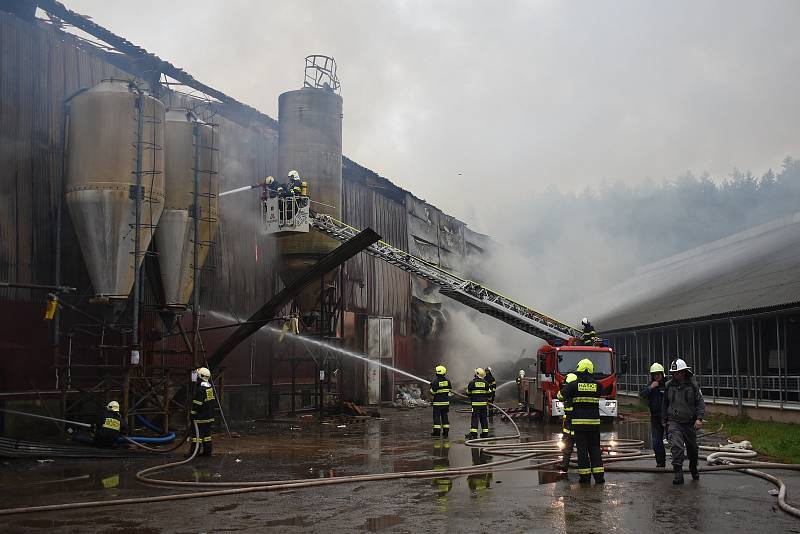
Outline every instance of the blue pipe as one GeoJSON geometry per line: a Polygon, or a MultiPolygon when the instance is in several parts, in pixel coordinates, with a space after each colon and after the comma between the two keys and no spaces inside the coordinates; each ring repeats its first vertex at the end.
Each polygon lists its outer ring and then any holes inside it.
{"type": "MultiPolygon", "coordinates": [[[[171,432],[168,434],[163,436],[155,437],[133,436],[128,436],[129,439],[138,443],[161,444],[169,443],[175,440],[176,436],[175,432],[171,432]]],[[[125,443],[125,440],[121,438],[117,438],[117,443],[125,443]]]]}
{"type": "Polygon", "coordinates": [[[137,414],[136,417],[139,422],[152,431],[160,435],[164,434],[164,430],[156,426],[144,417],[141,415],[137,414]]]}

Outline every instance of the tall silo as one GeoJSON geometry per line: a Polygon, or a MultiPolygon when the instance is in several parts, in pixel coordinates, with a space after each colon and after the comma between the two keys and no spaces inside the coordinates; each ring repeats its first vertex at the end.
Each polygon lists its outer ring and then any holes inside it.
{"type": "Polygon", "coordinates": [[[195,158],[198,157],[197,177],[198,181],[198,267],[203,267],[218,227],[218,183],[216,145],[217,139],[212,126],[199,121],[192,112],[185,109],[167,111],[165,130],[165,199],[164,210],[156,231],[156,242],[158,249],[160,270],[166,299],[165,305],[184,309],[189,303],[194,284],[194,220],[195,158]],[[195,140],[195,128],[199,137],[195,140]]]}
{"type": "Polygon", "coordinates": [[[165,110],[162,102],[142,92],[141,122],[138,99],[140,94],[131,82],[117,80],[106,80],[70,99],[65,189],[66,201],[96,297],[115,299],[127,299],[135,278],[134,257],[136,228],[140,229],[138,266],[140,266],[164,207],[163,146],[165,110]],[[141,210],[138,226],[136,216],[136,199],[137,169],[141,178],[141,210]]]}
{"type": "MultiPolygon", "coordinates": [[[[281,94],[279,98],[279,132],[278,165],[279,179],[284,180],[290,170],[297,170],[303,180],[308,181],[309,195],[316,203],[311,206],[317,211],[341,219],[342,189],[342,98],[327,85],[323,87],[306,86],[301,89],[281,94]]],[[[285,283],[289,283],[338,246],[338,242],[319,232],[278,237],[279,273],[285,283]]],[[[320,287],[314,286],[295,299],[295,304],[305,313],[319,308],[320,287]]],[[[327,276],[329,282],[334,275],[327,276]]]]}

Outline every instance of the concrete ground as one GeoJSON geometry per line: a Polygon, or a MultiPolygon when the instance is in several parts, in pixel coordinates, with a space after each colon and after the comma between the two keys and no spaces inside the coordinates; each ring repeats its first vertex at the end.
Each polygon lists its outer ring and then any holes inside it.
{"type": "MultiPolygon", "coordinates": [[[[659,532],[800,532],[800,522],[778,509],[769,483],[746,475],[730,473],[704,475],[698,483],[688,478],[684,487],[673,487],[670,474],[607,474],[605,486],[580,486],[573,471],[566,478],[553,472],[519,471],[441,479],[408,480],[350,484],[275,493],[252,493],[234,496],[0,517],[1,532],[130,532],[134,533],[257,532],[562,532],[566,533],[659,532]]],[[[322,424],[311,417],[292,422],[242,424],[239,429],[244,437],[215,441],[220,454],[162,474],[177,480],[239,481],[322,477],[470,465],[491,460],[462,445],[469,414],[451,410],[452,434],[448,442],[430,437],[429,408],[409,411],[383,409],[383,419],[339,419],[322,424]]],[[[113,460],[4,460],[0,469],[0,502],[6,507],[169,494],[183,490],[144,486],[133,479],[137,470],[160,461],[147,459],[113,460]]],[[[627,421],[606,429],[620,438],[649,439],[649,422],[627,421]]],[[[551,438],[558,429],[537,423],[519,423],[523,434],[534,440],[551,438]]],[[[790,503],[800,490],[799,473],[773,471],[788,484],[790,503]]],[[[512,428],[496,419],[495,432],[506,435],[512,428]]]]}

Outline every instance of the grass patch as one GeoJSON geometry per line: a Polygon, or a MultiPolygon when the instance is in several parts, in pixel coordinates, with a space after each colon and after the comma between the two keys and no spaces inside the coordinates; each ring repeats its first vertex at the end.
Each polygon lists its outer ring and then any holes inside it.
{"type": "Polygon", "coordinates": [[[713,414],[708,416],[704,429],[709,432],[717,429],[720,424],[724,425],[722,433],[737,441],[745,439],[751,442],[754,449],[761,454],[786,462],[795,463],[800,463],[800,425],[765,421],[754,420],[748,417],[733,417],[713,414]]]}

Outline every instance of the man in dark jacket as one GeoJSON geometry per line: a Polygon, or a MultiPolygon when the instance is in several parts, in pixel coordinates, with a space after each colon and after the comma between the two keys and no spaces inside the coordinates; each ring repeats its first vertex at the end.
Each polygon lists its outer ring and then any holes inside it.
{"type": "Polygon", "coordinates": [[[592,346],[596,344],[599,339],[592,324],[590,322],[588,318],[582,318],[582,332],[580,340],[582,345],[592,346]]]}
{"type": "Polygon", "coordinates": [[[118,401],[112,401],[107,404],[106,408],[100,415],[95,425],[94,438],[95,444],[100,447],[113,447],[119,435],[126,430],[126,426],[120,415],[120,407],[118,401]]]}
{"type": "Polygon", "coordinates": [[[485,438],[489,436],[489,429],[487,409],[487,400],[489,393],[489,389],[488,384],[485,380],[485,371],[481,368],[477,368],[473,378],[467,387],[467,394],[469,398],[472,409],[471,425],[469,433],[465,437],[472,439],[478,438],[479,427],[481,431],[481,437],[485,438]]]}
{"type": "Polygon", "coordinates": [[[684,484],[684,479],[682,469],[684,458],[684,444],[689,460],[689,466],[693,480],[699,480],[698,461],[698,451],[696,431],[702,427],[702,421],[705,411],[704,399],[700,388],[692,378],[691,370],[682,359],[676,359],[669,368],[673,378],[666,384],[662,409],[662,422],[666,429],[672,457],[672,463],[675,473],[673,484],[684,484]]]}
{"type": "Polygon", "coordinates": [[[495,396],[496,395],[497,383],[495,377],[493,376],[491,367],[487,366],[485,369],[486,374],[485,379],[489,388],[489,392],[487,400],[489,404],[488,409],[489,416],[492,416],[492,409],[491,405],[494,404],[495,396]]]}
{"type": "Polygon", "coordinates": [[[435,369],[436,376],[430,383],[429,392],[432,396],[433,422],[433,427],[432,436],[437,437],[441,434],[444,437],[448,437],[449,431],[449,419],[448,415],[449,409],[449,396],[451,387],[451,383],[446,377],[446,368],[439,364],[435,369]]]}
{"type": "Polygon", "coordinates": [[[577,448],[579,483],[590,483],[593,475],[596,483],[600,484],[604,483],[604,469],[600,444],[600,426],[599,403],[601,388],[599,383],[593,377],[593,363],[588,359],[584,359],[578,362],[575,373],[577,380],[565,384],[560,392],[565,404],[570,403],[572,407],[571,429],[574,433],[574,440],[577,448]]]}
{"type": "Polygon", "coordinates": [[[662,426],[661,413],[664,396],[665,386],[666,381],[663,366],[659,363],[653,363],[650,368],[651,383],[640,392],[639,397],[648,402],[650,411],[651,421],[651,426],[652,446],[658,467],[665,467],[666,453],[663,441],[664,437],[664,427],[662,426]]]}
{"type": "Polygon", "coordinates": [[[562,436],[561,443],[563,444],[562,455],[562,462],[559,469],[560,472],[567,473],[574,447],[574,432],[572,429],[571,421],[573,409],[571,401],[564,398],[562,391],[564,385],[569,384],[577,380],[577,375],[573,373],[568,373],[557,395],[558,400],[562,401],[564,408],[564,415],[562,419],[562,436]]]}

